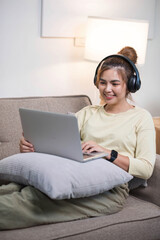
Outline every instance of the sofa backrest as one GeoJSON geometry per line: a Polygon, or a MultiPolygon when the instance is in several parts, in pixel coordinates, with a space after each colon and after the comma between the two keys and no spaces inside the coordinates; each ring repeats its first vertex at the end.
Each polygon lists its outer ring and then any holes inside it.
{"type": "Polygon", "coordinates": [[[15,154],[19,152],[19,142],[22,135],[22,130],[19,113],[19,108],[25,108],[45,111],[63,113],[72,112],[76,112],[86,106],[91,104],[91,101],[88,96],[84,95],[76,95],[74,96],[67,96],[45,97],[39,97],[17,98],[1,98],[0,101],[0,159],[15,154]]]}

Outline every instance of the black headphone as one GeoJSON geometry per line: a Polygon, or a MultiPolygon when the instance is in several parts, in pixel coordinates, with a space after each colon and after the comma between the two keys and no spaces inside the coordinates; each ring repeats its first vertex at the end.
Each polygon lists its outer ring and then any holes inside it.
{"type": "Polygon", "coordinates": [[[127,87],[130,93],[131,92],[133,93],[140,89],[141,85],[141,82],[138,70],[134,63],[127,57],[122,55],[116,54],[112,55],[110,55],[106,57],[103,59],[102,60],[98,65],[96,69],[95,75],[94,78],[94,83],[96,86],[97,76],[98,70],[102,62],[109,58],[114,57],[118,57],[123,59],[130,64],[134,71],[134,74],[130,77],[132,78],[128,79],[128,83],[127,87]]]}

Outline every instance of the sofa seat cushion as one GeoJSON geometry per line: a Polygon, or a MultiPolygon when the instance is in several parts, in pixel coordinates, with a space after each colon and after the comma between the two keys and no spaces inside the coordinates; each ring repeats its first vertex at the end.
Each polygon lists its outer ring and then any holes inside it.
{"type": "Polygon", "coordinates": [[[35,240],[53,240],[57,239],[74,240],[106,240],[104,239],[110,240],[114,239],[123,240],[146,240],[159,239],[160,233],[160,208],[153,204],[136,198],[130,195],[126,202],[125,206],[123,210],[117,213],[110,215],[82,220],[75,221],[55,224],[45,225],[34,227],[18,230],[2,231],[0,234],[1,239],[10,240],[10,239],[15,240],[21,239],[26,240],[30,239],[35,240]]]}

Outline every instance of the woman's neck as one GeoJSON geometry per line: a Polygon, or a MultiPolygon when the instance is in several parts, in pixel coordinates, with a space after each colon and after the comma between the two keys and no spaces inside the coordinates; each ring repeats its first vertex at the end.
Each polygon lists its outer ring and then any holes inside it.
{"type": "Polygon", "coordinates": [[[105,111],[108,113],[115,113],[113,114],[124,112],[130,110],[128,109],[133,109],[134,107],[134,106],[130,104],[126,101],[125,102],[113,105],[106,104],[104,107],[105,111]]]}

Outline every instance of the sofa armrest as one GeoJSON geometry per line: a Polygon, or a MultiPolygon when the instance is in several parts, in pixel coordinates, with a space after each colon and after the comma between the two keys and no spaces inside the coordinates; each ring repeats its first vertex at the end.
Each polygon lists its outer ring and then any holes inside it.
{"type": "Polygon", "coordinates": [[[154,169],[153,173],[151,177],[147,182],[148,182],[148,186],[146,187],[140,187],[136,189],[130,191],[130,194],[135,196],[136,197],[144,200],[147,201],[151,202],[159,206],[160,206],[160,155],[157,154],[156,156],[156,160],[154,169]]]}

